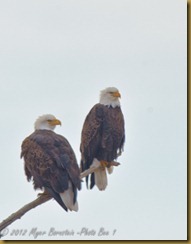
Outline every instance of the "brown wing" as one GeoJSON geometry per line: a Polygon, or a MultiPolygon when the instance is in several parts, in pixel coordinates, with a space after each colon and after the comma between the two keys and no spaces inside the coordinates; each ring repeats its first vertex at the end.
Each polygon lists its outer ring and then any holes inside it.
{"type": "Polygon", "coordinates": [[[81,159],[81,170],[83,171],[89,168],[98,149],[101,139],[101,133],[103,117],[103,111],[102,106],[99,105],[101,104],[96,104],[90,111],[87,116],[84,122],[81,135],[81,143],[80,148],[82,161],[81,159]]]}
{"type": "Polygon", "coordinates": [[[80,171],[76,159],[75,155],[68,141],[63,137],[51,131],[45,130],[37,130],[23,141],[22,148],[21,157],[24,157],[25,166],[25,172],[28,180],[33,179],[34,189],[41,188],[39,189],[45,188],[57,201],[66,211],[67,209],[60,197],[59,193],[61,193],[68,189],[68,183],[70,179],[73,187],[74,197],[74,202],[75,204],[77,193],[77,189],[81,189],[80,171]]]}
{"type": "Polygon", "coordinates": [[[101,143],[102,147],[105,152],[101,154],[102,159],[110,162],[116,159],[122,153],[125,140],[125,132],[124,119],[123,114],[120,107],[115,107],[115,108],[104,106],[104,117],[102,139],[101,143]]]}

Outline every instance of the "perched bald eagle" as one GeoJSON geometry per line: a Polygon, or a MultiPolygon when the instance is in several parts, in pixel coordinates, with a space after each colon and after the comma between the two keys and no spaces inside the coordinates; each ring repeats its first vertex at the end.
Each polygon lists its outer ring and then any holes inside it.
{"type": "Polygon", "coordinates": [[[27,177],[28,181],[33,180],[34,189],[43,189],[51,195],[66,211],[71,210],[78,211],[77,193],[77,189],[81,190],[80,170],[77,164],[76,158],[74,152],[66,138],[58,134],[53,131],[57,125],[61,125],[61,122],[52,115],[48,114],[39,117],[36,121],[34,125],[35,131],[23,141],[21,148],[22,148],[21,155],[24,159],[24,165],[25,173],[27,177]]]}
{"type": "MultiPolygon", "coordinates": [[[[90,185],[91,190],[96,183],[99,190],[105,190],[107,183],[107,179],[106,168],[107,166],[108,173],[112,173],[114,167],[110,165],[122,152],[125,140],[124,118],[121,110],[120,105],[119,98],[121,97],[119,92],[117,88],[113,87],[109,87],[101,91],[100,98],[100,102],[93,107],[88,114],[85,120],[82,131],[81,136],[81,143],[80,147],[81,155],[81,171],[87,170],[92,165],[100,165],[104,167],[101,167],[95,172],[91,174],[90,185]]],[[[89,186],[88,179],[87,175],[86,180],[87,187],[89,186]]]]}

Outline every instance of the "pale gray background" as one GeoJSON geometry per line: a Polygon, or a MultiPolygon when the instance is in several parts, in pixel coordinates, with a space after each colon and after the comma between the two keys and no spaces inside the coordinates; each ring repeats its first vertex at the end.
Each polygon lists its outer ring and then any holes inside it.
{"type": "Polygon", "coordinates": [[[20,146],[24,138],[33,132],[33,124],[38,116],[47,113],[52,113],[63,122],[62,127],[57,128],[56,132],[64,135],[70,142],[76,153],[78,161],[80,160],[79,146],[81,129],[86,115],[94,104],[98,102],[100,90],[110,86],[118,87],[122,95],[121,103],[126,123],[126,137],[125,152],[119,159],[121,166],[115,169],[114,174],[109,177],[109,185],[105,192],[99,192],[96,188],[92,191],[87,191],[84,184],[78,198],[80,209],[78,213],[67,213],[54,201],[47,202],[28,213],[9,227],[9,233],[2,239],[35,239],[29,232],[34,228],[47,233],[37,239],[116,239],[139,240],[186,239],[186,171],[186,42],[186,1],[179,0],[39,0],[0,0],[0,80],[1,142],[0,151],[1,159],[0,182],[1,187],[0,210],[0,221],[27,203],[36,198],[37,192],[33,191],[32,183],[27,183],[23,168],[23,162],[20,158],[20,146]],[[52,226],[58,231],[67,230],[74,230],[74,236],[49,236],[48,232],[52,226]],[[76,235],[84,227],[97,232],[94,236],[76,235]],[[12,230],[27,230],[25,236],[11,236],[12,230]],[[108,236],[99,236],[98,232],[101,227],[110,232],[108,236]]]}

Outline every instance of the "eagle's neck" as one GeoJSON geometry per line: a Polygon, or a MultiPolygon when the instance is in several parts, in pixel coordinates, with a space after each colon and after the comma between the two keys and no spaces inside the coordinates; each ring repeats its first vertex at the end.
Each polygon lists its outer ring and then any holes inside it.
{"type": "Polygon", "coordinates": [[[43,122],[45,123],[42,122],[40,123],[35,123],[35,130],[47,130],[54,131],[55,127],[56,126],[51,126],[46,123],[48,122],[43,122]]]}
{"type": "Polygon", "coordinates": [[[39,128],[35,130],[45,130],[54,131],[54,129],[53,129],[42,125],[38,127],[39,128]]]}
{"type": "Polygon", "coordinates": [[[100,104],[110,107],[110,106],[114,108],[116,107],[120,107],[120,103],[119,99],[112,100],[107,98],[108,97],[101,97],[100,100],[100,104]]]}

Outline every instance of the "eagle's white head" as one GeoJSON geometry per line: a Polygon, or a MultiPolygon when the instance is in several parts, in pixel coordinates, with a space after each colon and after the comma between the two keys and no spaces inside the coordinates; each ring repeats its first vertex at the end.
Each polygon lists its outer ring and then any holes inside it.
{"type": "Polygon", "coordinates": [[[51,130],[53,131],[55,129],[56,125],[61,125],[61,121],[57,119],[56,118],[56,117],[50,114],[46,114],[46,115],[39,116],[37,120],[35,121],[34,125],[34,129],[37,130],[51,130]]]}
{"type": "Polygon", "coordinates": [[[102,104],[106,106],[112,106],[114,108],[118,106],[120,106],[120,102],[119,99],[121,96],[117,88],[113,87],[109,87],[101,91],[100,96],[100,104],[102,104]]]}

